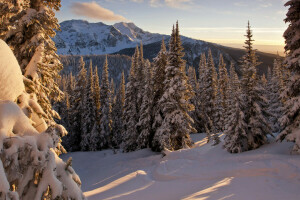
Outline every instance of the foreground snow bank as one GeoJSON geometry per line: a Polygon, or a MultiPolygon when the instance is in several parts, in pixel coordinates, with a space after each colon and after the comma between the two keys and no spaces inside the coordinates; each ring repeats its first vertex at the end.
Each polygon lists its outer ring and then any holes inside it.
{"type": "Polygon", "coordinates": [[[20,94],[25,90],[23,82],[23,77],[18,63],[15,57],[12,52],[8,46],[4,41],[0,39],[0,99],[3,100],[8,100],[15,101],[20,94]]]}
{"type": "Polygon", "coordinates": [[[63,155],[63,159],[72,156],[74,161],[73,165],[83,182],[82,188],[89,200],[109,199],[136,200],[146,200],[161,199],[165,200],[188,199],[202,199],[219,200],[223,199],[264,200],[268,199],[277,200],[287,199],[291,200],[295,200],[299,199],[300,193],[300,157],[287,154],[294,144],[292,143],[272,143],[264,146],[259,149],[239,154],[230,154],[223,149],[221,145],[215,146],[206,143],[206,139],[203,134],[191,135],[195,143],[195,147],[191,149],[177,151],[168,153],[165,157],[152,152],[148,149],[130,153],[120,153],[114,154],[110,150],[98,152],[77,152],[63,155]]]}
{"type": "Polygon", "coordinates": [[[78,176],[70,165],[71,162],[64,163],[58,156],[65,149],[60,145],[61,140],[60,138],[67,134],[66,130],[61,125],[53,124],[49,127],[40,119],[44,112],[38,103],[34,95],[28,94],[24,91],[23,77],[16,59],[7,45],[0,39],[0,200],[30,200],[53,199],[73,199],[80,200],[85,199],[80,189],[81,182],[78,176]]]}

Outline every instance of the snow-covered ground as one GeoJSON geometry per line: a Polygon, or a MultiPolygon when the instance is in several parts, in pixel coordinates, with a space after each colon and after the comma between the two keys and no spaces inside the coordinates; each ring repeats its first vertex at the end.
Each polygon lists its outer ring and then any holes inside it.
{"type": "Polygon", "coordinates": [[[203,134],[196,134],[191,136],[195,142],[195,148],[168,153],[164,158],[161,154],[154,153],[147,149],[142,150],[130,153],[119,153],[115,154],[110,150],[95,152],[79,152],[71,153],[61,156],[66,160],[69,156],[73,157],[73,166],[81,178],[82,182],[82,188],[89,200],[108,200],[112,199],[133,200],[171,200],[186,199],[219,200],[231,199],[240,200],[300,200],[300,156],[288,154],[294,144],[285,142],[276,144],[272,138],[270,144],[264,145],[259,149],[239,154],[231,154],[222,148],[222,145],[214,146],[207,144],[203,134]]]}

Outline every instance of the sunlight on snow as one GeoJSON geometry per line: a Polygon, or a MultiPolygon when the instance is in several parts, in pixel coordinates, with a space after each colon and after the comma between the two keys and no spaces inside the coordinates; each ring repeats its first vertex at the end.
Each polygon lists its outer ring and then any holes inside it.
{"type": "MultiPolygon", "coordinates": [[[[210,187],[195,193],[183,199],[184,200],[191,200],[195,199],[200,200],[204,200],[209,198],[209,194],[215,191],[221,187],[223,187],[229,185],[231,185],[230,184],[234,177],[228,177],[230,178],[225,178],[222,180],[216,183],[212,186],[210,187]]],[[[232,196],[234,195],[229,195],[232,196]]]]}

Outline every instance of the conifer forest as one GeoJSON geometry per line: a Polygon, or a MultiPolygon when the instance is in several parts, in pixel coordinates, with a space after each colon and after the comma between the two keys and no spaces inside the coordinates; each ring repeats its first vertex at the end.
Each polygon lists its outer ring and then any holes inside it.
{"type": "MultiPolygon", "coordinates": [[[[188,27],[199,12],[206,13],[204,4],[194,0],[136,0],[84,1],[73,2],[65,0],[0,0],[0,200],[152,200],[206,199],[211,200],[231,199],[236,200],[296,200],[300,198],[300,0],[227,1],[239,9],[246,9],[253,4],[258,6],[257,13],[245,14],[248,19],[241,24],[242,28],[230,28],[232,23],[223,19],[224,26],[220,28],[206,27],[194,29],[212,34],[217,30],[223,36],[239,34],[242,39],[240,48],[230,47],[218,42],[201,40],[187,34],[193,29],[188,27]],[[265,18],[272,22],[258,29],[260,12],[267,12],[276,5],[280,5],[277,15],[284,13],[284,18],[277,20],[285,24],[283,32],[271,27],[267,40],[279,32],[284,44],[284,53],[270,53],[257,48],[262,35],[278,18],[265,18]],[[174,24],[169,24],[167,34],[144,31],[126,18],[146,15],[139,22],[149,23],[147,12],[161,15],[160,9],[165,9],[164,18],[156,24],[163,23],[171,18],[174,24]],[[129,14],[125,11],[135,8],[137,12],[129,14]],[[77,20],[81,17],[92,20],[77,20]],[[73,12],[68,16],[67,8],[73,12]]],[[[222,15],[245,17],[236,10],[226,12],[227,6],[217,0],[213,0],[210,12],[222,15]]],[[[199,18],[198,21],[206,21],[212,24],[220,20],[199,18]]]]}

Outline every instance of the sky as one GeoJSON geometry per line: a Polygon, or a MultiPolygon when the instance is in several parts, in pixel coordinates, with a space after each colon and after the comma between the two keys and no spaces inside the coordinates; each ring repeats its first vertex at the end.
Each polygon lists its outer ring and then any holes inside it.
{"type": "Polygon", "coordinates": [[[252,28],[256,47],[259,50],[275,53],[277,51],[283,53],[284,38],[282,36],[287,26],[283,21],[288,8],[284,7],[285,0],[96,0],[92,1],[88,0],[62,0],[62,6],[60,11],[56,15],[60,22],[72,19],[84,19],[90,22],[102,22],[108,24],[113,24],[121,21],[132,22],[144,30],[155,33],[170,34],[172,26],[178,19],[180,28],[182,35],[193,38],[235,47],[243,47],[244,38],[247,23],[249,19],[252,28]]]}

